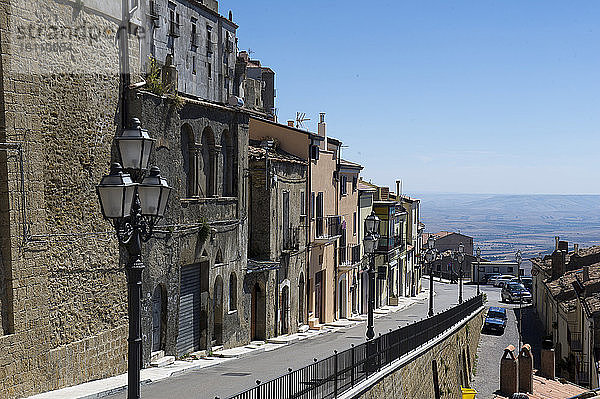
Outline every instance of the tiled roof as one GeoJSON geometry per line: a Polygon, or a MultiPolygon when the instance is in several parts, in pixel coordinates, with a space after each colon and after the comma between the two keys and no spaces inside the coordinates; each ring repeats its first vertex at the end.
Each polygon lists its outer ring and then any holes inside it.
{"type": "MultiPolygon", "coordinates": [[[[564,399],[588,392],[585,388],[580,387],[572,383],[549,379],[533,374],[533,394],[528,394],[528,398],[533,399],[564,399]]],[[[496,395],[495,398],[506,398],[506,396],[496,395]]]]}
{"type": "Polygon", "coordinates": [[[360,164],[343,159],[340,159],[340,165],[352,167],[359,168],[364,168],[360,164]]]}
{"type": "Polygon", "coordinates": [[[362,181],[359,181],[358,184],[358,189],[364,191],[376,192],[378,190],[371,185],[370,185],[362,181]]]}
{"type": "MultiPolygon", "coordinates": [[[[304,160],[279,148],[269,150],[269,159],[285,162],[298,163],[305,165],[308,163],[304,160]]],[[[248,155],[250,159],[259,160],[265,159],[266,149],[260,147],[257,141],[251,140],[250,144],[248,147],[248,155]]]]}

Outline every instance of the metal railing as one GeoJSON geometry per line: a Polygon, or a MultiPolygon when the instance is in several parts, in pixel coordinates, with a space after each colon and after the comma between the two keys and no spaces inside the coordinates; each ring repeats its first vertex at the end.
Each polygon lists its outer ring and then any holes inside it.
{"type": "Polygon", "coordinates": [[[581,332],[574,332],[568,331],[567,338],[571,351],[576,352],[582,352],[582,336],[581,332]]]}
{"type": "Polygon", "coordinates": [[[316,230],[315,234],[317,238],[329,238],[341,235],[341,216],[327,216],[325,217],[316,217],[316,230]]]}
{"type": "Polygon", "coordinates": [[[339,261],[340,265],[354,265],[360,262],[360,245],[349,245],[347,246],[343,246],[338,249],[339,253],[339,261]]]}
{"type": "Polygon", "coordinates": [[[284,249],[290,250],[294,249],[298,249],[300,244],[300,238],[301,234],[299,225],[295,227],[291,227],[287,228],[287,234],[284,234],[283,241],[284,249]]]}
{"type": "Polygon", "coordinates": [[[319,361],[297,370],[288,369],[287,373],[275,379],[265,382],[257,381],[257,386],[230,397],[228,399],[267,399],[280,398],[284,399],[313,398],[334,398],[353,387],[396,360],[435,338],[472,314],[483,306],[483,296],[479,295],[441,313],[387,333],[364,343],[339,353],[334,351],[334,355],[319,361]]]}

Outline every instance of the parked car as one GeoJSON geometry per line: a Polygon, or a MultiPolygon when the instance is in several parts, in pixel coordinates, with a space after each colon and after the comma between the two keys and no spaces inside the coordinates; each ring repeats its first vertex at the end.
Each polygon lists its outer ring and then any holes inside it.
{"type": "Polygon", "coordinates": [[[486,331],[503,333],[505,329],[507,320],[507,313],[505,308],[499,307],[490,307],[486,316],[483,328],[486,331]]]}
{"type": "Polygon", "coordinates": [[[503,286],[505,282],[509,281],[515,277],[516,276],[510,275],[501,275],[494,280],[494,286],[497,287],[501,287],[503,286]]]}
{"type": "Polygon", "coordinates": [[[493,284],[493,280],[499,276],[501,275],[498,273],[493,273],[491,274],[485,274],[483,278],[482,279],[482,284],[493,284]]]}
{"type": "Polygon", "coordinates": [[[533,282],[532,277],[526,276],[522,277],[521,278],[521,282],[530,293],[533,294],[532,285],[533,287],[533,282]]]}
{"type": "Polygon", "coordinates": [[[518,302],[521,300],[524,302],[531,302],[532,298],[531,294],[525,287],[525,286],[517,281],[507,281],[503,287],[501,293],[501,297],[502,301],[511,302],[518,302]]]}

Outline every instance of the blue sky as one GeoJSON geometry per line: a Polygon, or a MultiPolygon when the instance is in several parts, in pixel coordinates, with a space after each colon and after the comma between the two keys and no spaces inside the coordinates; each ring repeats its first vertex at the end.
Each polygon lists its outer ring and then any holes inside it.
{"type": "Polygon", "coordinates": [[[222,1],[219,5],[223,16],[231,9],[238,25],[239,49],[252,49],[252,56],[275,70],[279,122],[294,118],[297,110],[312,118],[306,126],[315,131],[319,112],[327,112],[328,133],[342,140],[346,146],[343,157],[364,164],[363,176],[377,183],[393,186],[396,179],[402,179],[405,192],[520,193],[600,193],[599,162],[600,134],[600,1],[364,1],[222,1]]]}

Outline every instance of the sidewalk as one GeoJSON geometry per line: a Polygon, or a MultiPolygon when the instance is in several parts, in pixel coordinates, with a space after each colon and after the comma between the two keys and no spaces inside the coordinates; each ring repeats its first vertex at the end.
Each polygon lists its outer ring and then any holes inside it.
{"type": "MultiPolygon", "coordinates": [[[[367,315],[361,315],[350,319],[344,319],[325,324],[325,327],[318,331],[312,330],[273,338],[264,343],[253,342],[246,346],[217,351],[212,354],[215,356],[194,360],[176,360],[172,365],[156,368],[152,367],[140,370],[142,386],[178,376],[184,373],[227,363],[234,359],[238,359],[251,355],[263,356],[260,352],[267,352],[292,345],[297,342],[345,330],[365,322],[367,315]]],[[[127,373],[108,378],[89,382],[32,396],[28,399],[97,399],[122,392],[127,389],[127,373]]],[[[428,297],[430,291],[426,289],[415,297],[409,298],[399,298],[398,306],[386,306],[376,309],[374,314],[375,318],[388,317],[389,314],[398,312],[428,297]]]]}

